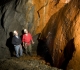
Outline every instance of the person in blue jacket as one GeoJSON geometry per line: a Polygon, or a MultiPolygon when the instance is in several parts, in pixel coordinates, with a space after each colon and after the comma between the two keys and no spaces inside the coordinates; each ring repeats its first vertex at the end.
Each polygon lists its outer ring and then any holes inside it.
{"type": "Polygon", "coordinates": [[[16,57],[22,56],[23,50],[22,51],[21,39],[19,35],[18,37],[18,33],[15,29],[13,32],[14,35],[12,39],[12,43],[14,46],[15,51],[16,53],[16,57]]]}

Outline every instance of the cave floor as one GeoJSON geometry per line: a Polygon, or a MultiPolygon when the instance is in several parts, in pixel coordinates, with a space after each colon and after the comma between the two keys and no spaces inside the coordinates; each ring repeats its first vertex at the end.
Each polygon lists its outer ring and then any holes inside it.
{"type": "Polygon", "coordinates": [[[24,54],[22,54],[24,55],[18,58],[14,57],[12,57],[5,59],[0,59],[0,70],[60,70],[54,67],[51,67],[49,63],[47,62],[45,62],[45,61],[42,57],[38,56],[35,54],[34,54],[31,56],[24,54]]]}

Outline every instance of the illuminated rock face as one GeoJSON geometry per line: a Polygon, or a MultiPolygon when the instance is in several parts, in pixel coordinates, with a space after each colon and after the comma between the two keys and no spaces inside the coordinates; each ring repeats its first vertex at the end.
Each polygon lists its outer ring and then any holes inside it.
{"type": "MultiPolygon", "coordinates": [[[[79,47],[80,45],[79,41],[80,35],[80,27],[79,29],[80,22],[80,18],[79,13],[80,15],[79,8],[80,4],[79,3],[80,1],[78,0],[74,1],[76,0],[71,0],[68,4],[64,3],[66,4],[55,13],[53,13],[53,14],[50,18],[48,22],[44,28],[41,35],[41,39],[45,39],[46,37],[48,48],[49,46],[50,53],[51,53],[54,65],[54,66],[65,69],[70,70],[68,69],[79,70],[80,68],[80,55],[79,57],[80,51],[79,53],[80,49],[79,47]]],[[[56,7],[61,4],[62,6],[61,2],[59,2],[56,7]]]]}

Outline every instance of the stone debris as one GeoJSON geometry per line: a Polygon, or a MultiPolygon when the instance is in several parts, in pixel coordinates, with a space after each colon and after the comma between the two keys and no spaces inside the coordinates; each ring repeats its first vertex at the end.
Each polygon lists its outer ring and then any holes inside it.
{"type": "Polygon", "coordinates": [[[19,58],[14,57],[7,59],[0,59],[0,69],[3,70],[61,70],[63,69],[59,69],[55,67],[51,67],[51,66],[44,64],[47,63],[43,60],[38,58],[40,58],[41,57],[37,57],[33,58],[35,57],[24,56],[19,58]],[[44,61],[44,62],[43,63],[43,61],[44,61]]]}

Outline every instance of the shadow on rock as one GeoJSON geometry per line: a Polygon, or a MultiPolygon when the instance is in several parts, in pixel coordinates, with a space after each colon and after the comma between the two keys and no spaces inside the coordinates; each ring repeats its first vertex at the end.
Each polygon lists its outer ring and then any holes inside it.
{"type": "Polygon", "coordinates": [[[37,55],[39,55],[44,58],[46,62],[49,62],[52,67],[53,65],[53,63],[51,55],[49,51],[49,47],[48,49],[46,42],[46,39],[39,39],[38,37],[38,42],[37,51],[37,55]]]}
{"type": "Polygon", "coordinates": [[[70,60],[72,59],[73,55],[73,54],[75,51],[76,50],[74,44],[74,39],[71,39],[67,44],[64,50],[64,57],[65,59],[62,65],[61,66],[62,69],[65,70],[66,70],[66,68],[70,60]]]}
{"type": "Polygon", "coordinates": [[[13,33],[11,31],[9,34],[10,37],[7,39],[6,44],[6,45],[9,49],[11,56],[14,56],[14,46],[12,45],[12,41],[13,33]]]}

